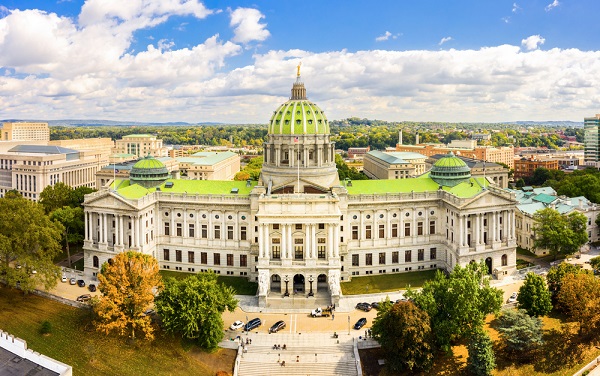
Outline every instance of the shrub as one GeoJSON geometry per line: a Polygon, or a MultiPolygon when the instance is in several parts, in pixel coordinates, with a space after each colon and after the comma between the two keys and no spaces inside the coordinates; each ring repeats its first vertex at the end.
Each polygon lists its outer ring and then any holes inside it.
{"type": "Polygon", "coordinates": [[[41,323],[40,332],[42,335],[50,334],[52,330],[52,327],[50,322],[46,320],[41,323]]]}

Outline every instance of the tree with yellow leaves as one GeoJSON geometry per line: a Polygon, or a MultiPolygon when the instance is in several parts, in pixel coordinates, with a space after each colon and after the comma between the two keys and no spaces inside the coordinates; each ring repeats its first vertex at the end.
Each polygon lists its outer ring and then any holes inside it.
{"type": "Polygon", "coordinates": [[[96,329],[105,333],[116,332],[121,336],[126,335],[134,341],[137,333],[142,333],[146,339],[151,341],[154,337],[154,329],[151,323],[151,318],[144,313],[154,302],[153,288],[162,286],[162,282],[157,260],[149,255],[132,251],[117,254],[111,261],[102,265],[101,272],[98,276],[100,283],[98,288],[103,294],[94,304],[94,311],[96,315],[95,325],[96,329]]]}
{"type": "Polygon", "coordinates": [[[600,280],[596,278],[590,273],[573,274],[569,273],[564,276],[561,281],[561,288],[558,297],[558,303],[571,318],[580,324],[580,334],[589,334],[596,330],[600,325],[600,280]]]}

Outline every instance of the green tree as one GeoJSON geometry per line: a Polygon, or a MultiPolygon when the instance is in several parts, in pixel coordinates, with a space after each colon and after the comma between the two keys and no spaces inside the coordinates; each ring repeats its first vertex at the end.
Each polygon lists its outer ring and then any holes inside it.
{"type": "Polygon", "coordinates": [[[61,252],[60,242],[63,229],[61,224],[53,222],[44,212],[44,208],[40,204],[32,202],[17,194],[7,193],[5,197],[0,199],[0,277],[10,286],[14,286],[18,283],[23,291],[27,293],[34,290],[39,284],[43,284],[45,288],[49,289],[56,285],[57,279],[60,274],[60,268],[54,265],[53,258],[61,252]]]}
{"type": "Polygon", "coordinates": [[[448,277],[438,271],[434,279],[425,283],[421,291],[408,291],[405,295],[414,300],[416,305],[427,312],[431,320],[431,326],[438,346],[445,351],[449,351],[452,342],[467,337],[476,330],[482,328],[485,317],[488,313],[498,312],[502,304],[502,291],[496,288],[490,287],[485,263],[471,263],[464,267],[457,265],[448,277]]]}
{"type": "Polygon", "coordinates": [[[587,273],[574,274],[568,273],[563,277],[561,289],[558,295],[558,302],[563,311],[572,319],[580,324],[580,334],[586,334],[596,332],[600,326],[600,280],[596,278],[591,274],[587,273]]]}
{"type": "Polygon", "coordinates": [[[83,207],[82,205],[84,201],[85,195],[88,194],[95,192],[96,190],[88,187],[82,186],[75,188],[72,192],[71,197],[71,201],[69,205],[69,206],[74,207],[83,207]]]}
{"type": "Polygon", "coordinates": [[[552,304],[550,292],[543,277],[540,276],[533,273],[527,273],[525,283],[520,287],[517,299],[518,303],[518,308],[523,309],[531,316],[546,316],[552,309],[552,304]]]}
{"type": "Polygon", "coordinates": [[[96,316],[95,325],[97,330],[105,333],[116,332],[122,336],[126,335],[133,340],[137,339],[137,333],[142,333],[147,340],[152,340],[154,336],[154,329],[151,323],[151,319],[144,312],[149,309],[154,301],[153,288],[161,286],[161,279],[157,260],[149,255],[133,251],[119,253],[108,262],[103,264],[98,278],[100,282],[98,288],[102,293],[99,299],[92,305],[96,316]]]}
{"type": "Polygon", "coordinates": [[[373,336],[381,345],[382,349],[386,355],[386,366],[395,373],[407,370],[427,370],[432,366],[433,356],[432,336],[429,317],[427,313],[416,306],[411,302],[400,302],[393,305],[388,305],[379,310],[372,327],[373,336]]]}
{"type": "Polygon", "coordinates": [[[40,203],[44,208],[47,214],[57,209],[61,208],[65,206],[71,206],[73,199],[73,188],[61,182],[57,182],[54,186],[50,185],[46,186],[40,194],[40,203]]]}
{"type": "Polygon", "coordinates": [[[590,266],[595,270],[600,270],[600,256],[596,256],[596,257],[590,259],[590,266]]]}
{"type": "Polygon", "coordinates": [[[589,273],[589,271],[582,269],[575,265],[569,263],[563,262],[559,264],[550,268],[546,277],[548,288],[551,294],[553,301],[556,302],[557,297],[560,292],[564,276],[568,274],[576,274],[589,273]]]}
{"type": "Polygon", "coordinates": [[[534,248],[539,249],[548,249],[551,255],[556,259],[558,255],[569,255],[578,251],[582,245],[586,243],[588,238],[586,228],[587,218],[582,214],[578,212],[572,212],[568,216],[564,216],[554,209],[550,208],[545,208],[536,212],[533,217],[535,222],[534,229],[534,248]]]}
{"type": "Polygon", "coordinates": [[[64,206],[66,207],[56,209],[50,213],[50,218],[54,221],[61,223],[64,229],[63,232],[63,237],[68,258],[68,264],[71,268],[71,257],[69,244],[74,244],[83,240],[84,234],[84,210],[80,207],[74,207],[64,206]]]}
{"type": "Polygon", "coordinates": [[[478,376],[490,376],[495,367],[495,357],[493,349],[493,344],[488,334],[480,329],[474,332],[469,339],[468,348],[467,370],[468,370],[470,374],[478,376]]]}
{"type": "Polygon", "coordinates": [[[237,301],[234,297],[235,292],[232,288],[217,282],[217,275],[212,272],[194,274],[182,280],[171,278],[166,279],[164,285],[155,301],[156,310],[162,319],[162,324],[165,330],[172,333],[180,333],[183,337],[195,340],[199,346],[211,350],[215,349],[224,336],[222,314],[225,310],[233,311],[237,305],[237,301]]]}
{"type": "Polygon", "coordinates": [[[505,345],[508,352],[514,356],[522,358],[528,358],[543,342],[542,320],[540,318],[529,316],[525,310],[506,309],[502,311],[498,318],[498,325],[497,330],[499,331],[500,337],[505,345]]]}

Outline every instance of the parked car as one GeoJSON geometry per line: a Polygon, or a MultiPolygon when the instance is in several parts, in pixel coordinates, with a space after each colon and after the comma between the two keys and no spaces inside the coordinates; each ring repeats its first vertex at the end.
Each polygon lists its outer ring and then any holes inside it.
{"type": "Polygon", "coordinates": [[[370,304],[372,308],[376,309],[377,310],[379,309],[380,305],[380,303],[378,302],[374,302],[370,304]]]}
{"type": "Polygon", "coordinates": [[[284,329],[286,327],[286,323],[285,322],[280,320],[281,321],[278,321],[274,324],[273,324],[269,330],[269,333],[276,333],[280,330],[284,329]]]}
{"type": "Polygon", "coordinates": [[[75,299],[79,302],[86,302],[92,299],[90,294],[83,294],[85,295],[81,295],[75,299]]]}
{"type": "Polygon", "coordinates": [[[78,280],[77,281],[77,285],[80,287],[85,287],[86,285],[84,280],[80,279],[78,280]]]}
{"type": "Polygon", "coordinates": [[[89,291],[91,292],[95,292],[96,290],[97,289],[95,284],[90,284],[88,287],[89,291]]]}
{"type": "Polygon", "coordinates": [[[77,283],[77,282],[75,278],[70,278],[70,285],[76,285],[77,283]]]}
{"type": "Polygon", "coordinates": [[[62,275],[61,280],[61,282],[66,283],[68,279],[67,279],[66,275],[62,275]]]}
{"type": "Polygon", "coordinates": [[[364,326],[366,325],[367,321],[367,319],[365,318],[361,318],[355,323],[354,328],[355,330],[359,330],[364,326]]]}
{"type": "Polygon", "coordinates": [[[365,302],[361,302],[356,305],[356,309],[362,310],[366,312],[368,312],[372,309],[371,305],[365,302]]]}
{"type": "Polygon", "coordinates": [[[230,329],[230,330],[234,331],[239,329],[243,327],[244,325],[244,323],[243,322],[238,320],[231,324],[230,329]]]}
{"type": "MultiPolygon", "coordinates": [[[[152,316],[156,314],[155,310],[153,309],[147,309],[144,313],[144,315],[148,316],[152,316]]],[[[90,286],[92,286],[91,284],[90,286]]]]}
{"type": "Polygon", "coordinates": [[[263,324],[259,318],[255,318],[247,322],[244,327],[244,331],[249,331],[254,329],[257,328],[263,324]]]}
{"type": "Polygon", "coordinates": [[[509,298],[508,301],[508,303],[515,303],[517,302],[517,298],[518,294],[517,292],[513,292],[509,298]]]}

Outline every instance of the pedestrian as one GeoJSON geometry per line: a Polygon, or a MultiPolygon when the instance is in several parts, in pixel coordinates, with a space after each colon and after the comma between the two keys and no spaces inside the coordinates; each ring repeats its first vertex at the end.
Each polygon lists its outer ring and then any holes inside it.
{"type": "Polygon", "coordinates": [[[334,320],[335,316],[336,315],[332,314],[332,322],[334,320]]]}
{"type": "Polygon", "coordinates": [[[299,362],[299,356],[297,356],[297,358],[296,362],[299,362]]]}
{"type": "Polygon", "coordinates": [[[282,367],[285,367],[285,361],[282,361],[281,364],[282,367]]]}

